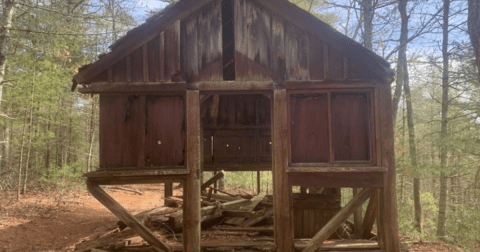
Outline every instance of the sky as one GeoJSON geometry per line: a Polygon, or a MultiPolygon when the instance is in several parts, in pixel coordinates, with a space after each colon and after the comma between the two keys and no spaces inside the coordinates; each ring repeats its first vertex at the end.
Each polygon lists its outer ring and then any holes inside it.
{"type": "Polygon", "coordinates": [[[138,8],[135,14],[135,18],[138,23],[140,24],[144,22],[148,16],[148,11],[156,9],[165,7],[166,5],[167,4],[158,0],[138,0],[138,8]]]}

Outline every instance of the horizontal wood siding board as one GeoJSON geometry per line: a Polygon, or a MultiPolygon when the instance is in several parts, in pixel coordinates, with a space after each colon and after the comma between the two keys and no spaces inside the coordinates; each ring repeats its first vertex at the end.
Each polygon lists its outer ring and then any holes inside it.
{"type": "Polygon", "coordinates": [[[349,172],[337,173],[312,173],[292,172],[288,172],[288,184],[292,186],[297,185],[307,186],[322,187],[357,187],[361,188],[368,187],[383,187],[383,173],[378,173],[374,172],[368,173],[353,173],[349,172]]]}

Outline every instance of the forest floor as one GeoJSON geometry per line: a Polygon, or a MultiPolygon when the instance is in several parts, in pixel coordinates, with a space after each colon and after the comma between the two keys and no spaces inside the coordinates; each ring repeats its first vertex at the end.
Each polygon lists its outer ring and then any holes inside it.
{"type": "MultiPolygon", "coordinates": [[[[18,201],[16,201],[16,192],[10,191],[0,193],[0,252],[59,251],[74,251],[75,245],[87,237],[103,231],[109,226],[115,223],[116,218],[102,205],[84,190],[53,190],[55,191],[28,192],[18,201]]],[[[144,195],[139,195],[134,192],[113,189],[109,189],[108,193],[133,214],[163,205],[163,185],[136,185],[127,187],[141,191],[144,195]]],[[[443,252],[464,251],[462,249],[441,243],[433,242],[417,242],[406,240],[402,245],[402,251],[412,252],[422,251],[443,252]]],[[[181,189],[176,189],[173,195],[182,195],[181,189]]]]}

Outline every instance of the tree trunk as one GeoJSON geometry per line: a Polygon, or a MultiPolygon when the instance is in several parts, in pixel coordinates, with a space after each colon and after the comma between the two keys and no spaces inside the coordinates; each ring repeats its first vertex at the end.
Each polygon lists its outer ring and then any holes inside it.
{"type": "Polygon", "coordinates": [[[27,116],[27,112],[25,112],[24,121],[22,132],[20,158],[18,170],[18,177],[17,196],[17,200],[21,199],[20,198],[21,191],[22,185],[22,173],[23,159],[23,155],[25,138],[26,126],[27,116]]]}
{"type": "Polygon", "coordinates": [[[408,21],[409,17],[407,15],[407,9],[406,11],[408,0],[399,0],[398,6],[399,12],[401,16],[401,30],[399,44],[400,42],[400,47],[398,51],[397,74],[396,84],[395,89],[394,95],[392,100],[393,104],[392,113],[393,111],[393,120],[395,124],[397,114],[399,101],[402,94],[402,90],[405,81],[405,77],[408,73],[406,72],[407,68],[406,52],[407,48],[408,38],[408,21]]]}
{"type": "Polygon", "coordinates": [[[469,5],[468,10],[468,32],[470,36],[471,43],[473,47],[476,61],[475,61],[477,68],[479,81],[480,79],[480,0],[468,0],[469,5]]]}
{"type": "Polygon", "coordinates": [[[370,50],[374,49],[373,48],[373,19],[374,13],[373,4],[373,0],[362,0],[361,2],[363,15],[364,19],[364,23],[363,38],[364,46],[370,50]]]}
{"type": "Polygon", "coordinates": [[[443,35],[442,52],[443,62],[442,85],[442,114],[440,138],[441,147],[440,148],[440,190],[439,207],[437,231],[437,237],[443,239],[446,234],[446,221],[447,199],[447,188],[446,165],[448,148],[447,150],[448,124],[448,106],[449,74],[448,38],[448,32],[450,0],[444,0],[443,29],[443,35]]]}
{"type": "Polygon", "coordinates": [[[3,85],[5,81],[6,60],[7,62],[6,56],[8,53],[9,44],[10,40],[10,30],[12,26],[12,20],[15,8],[15,1],[11,0],[4,0],[2,6],[2,12],[0,15],[1,20],[0,33],[0,105],[1,105],[3,90],[3,85]]]}

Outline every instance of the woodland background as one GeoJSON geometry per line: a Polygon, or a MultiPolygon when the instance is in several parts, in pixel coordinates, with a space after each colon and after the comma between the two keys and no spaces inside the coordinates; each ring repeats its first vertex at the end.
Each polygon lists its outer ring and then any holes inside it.
{"type": "MultiPolygon", "coordinates": [[[[461,246],[472,251],[480,251],[480,88],[475,61],[475,54],[469,37],[476,26],[472,19],[468,28],[469,4],[471,17],[480,15],[478,11],[479,0],[444,0],[290,0],[310,12],[388,60],[397,73],[396,80],[392,85],[394,109],[399,224],[403,235],[425,240],[438,239],[461,246]]],[[[27,191],[82,186],[81,173],[97,169],[98,163],[98,98],[70,92],[71,81],[79,66],[92,62],[101,54],[108,51],[108,46],[146,18],[145,9],[141,2],[130,0],[1,0],[0,13],[0,162],[0,192],[16,190],[18,199],[27,191]]],[[[233,186],[254,186],[254,174],[231,174],[227,182],[233,186]]],[[[160,8],[150,10],[150,15],[176,1],[161,1],[160,8]]],[[[271,185],[271,175],[262,177],[263,188],[271,185]]]]}

